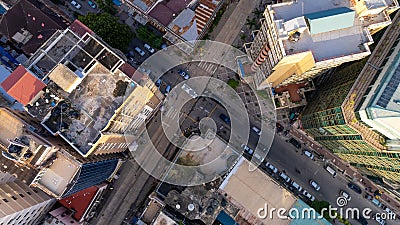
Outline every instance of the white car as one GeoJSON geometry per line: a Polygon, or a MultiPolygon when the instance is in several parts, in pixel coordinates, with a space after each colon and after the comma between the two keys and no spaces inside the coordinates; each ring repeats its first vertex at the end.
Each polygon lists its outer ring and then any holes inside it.
{"type": "Polygon", "coordinates": [[[277,173],[278,171],[279,170],[270,163],[268,161],[266,164],[266,167],[272,171],[273,173],[277,173]]]}
{"type": "Polygon", "coordinates": [[[304,155],[305,155],[311,159],[313,160],[314,159],[314,155],[310,152],[308,150],[304,150],[304,155]]]}
{"type": "Polygon", "coordinates": [[[374,215],[374,219],[380,224],[382,225],[386,225],[386,221],[382,218],[381,217],[379,214],[375,214],[377,215],[374,215]]]}
{"type": "Polygon", "coordinates": [[[141,56],[144,56],[145,54],[145,52],[138,47],[135,47],[135,51],[141,56]]]}
{"type": "Polygon", "coordinates": [[[254,151],[252,150],[254,149],[252,149],[246,145],[244,144],[241,145],[241,146],[244,150],[246,152],[251,155],[252,155],[254,151]]]}
{"type": "Polygon", "coordinates": [[[151,46],[145,43],[144,45],[144,49],[145,47],[150,53],[154,53],[155,51],[151,46]]]}
{"type": "Polygon", "coordinates": [[[289,183],[291,180],[288,176],[289,175],[286,175],[283,171],[282,173],[281,171],[280,176],[285,182],[289,183]]]}
{"type": "Polygon", "coordinates": [[[346,192],[342,190],[339,192],[339,195],[345,198],[349,201],[351,200],[351,196],[346,192]]]}
{"type": "Polygon", "coordinates": [[[251,128],[257,135],[261,136],[259,135],[261,135],[261,130],[258,128],[254,126],[251,128]]]}
{"type": "Polygon", "coordinates": [[[320,188],[319,184],[315,182],[315,181],[311,179],[309,182],[309,183],[315,190],[319,191],[320,189],[320,188]]]}
{"type": "Polygon", "coordinates": [[[311,201],[314,201],[315,199],[315,197],[313,196],[305,190],[303,191],[303,195],[311,201]]]}
{"type": "Polygon", "coordinates": [[[303,190],[301,186],[295,182],[293,180],[291,184],[297,191],[301,192],[303,190]]]}
{"type": "Polygon", "coordinates": [[[80,9],[81,7],[81,5],[75,1],[73,0],[70,2],[71,4],[72,5],[77,9],[80,9]]]}

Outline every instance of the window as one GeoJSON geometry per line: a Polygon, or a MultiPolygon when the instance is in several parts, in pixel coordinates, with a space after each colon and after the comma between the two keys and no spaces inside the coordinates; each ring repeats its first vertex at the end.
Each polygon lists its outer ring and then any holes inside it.
{"type": "Polygon", "coordinates": [[[27,191],[27,194],[30,195],[31,195],[31,192],[27,191]]]}
{"type": "Polygon", "coordinates": [[[20,193],[19,194],[20,197],[24,197],[24,195],[20,193]]]}
{"type": "Polygon", "coordinates": [[[3,201],[7,203],[9,201],[7,199],[3,198],[3,201]]]}
{"type": "Polygon", "coordinates": [[[18,199],[14,196],[10,197],[14,200],[16,200],[18,199]]]}

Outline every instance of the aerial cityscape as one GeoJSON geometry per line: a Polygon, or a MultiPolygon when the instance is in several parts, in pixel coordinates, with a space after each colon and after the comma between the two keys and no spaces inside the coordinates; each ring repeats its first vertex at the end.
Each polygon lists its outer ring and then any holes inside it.
{"type": "Polygon", "coordinates": [[[397,0],[0,0],[0,225],[328,225],[400,225],[400,6],[397,0]]]}

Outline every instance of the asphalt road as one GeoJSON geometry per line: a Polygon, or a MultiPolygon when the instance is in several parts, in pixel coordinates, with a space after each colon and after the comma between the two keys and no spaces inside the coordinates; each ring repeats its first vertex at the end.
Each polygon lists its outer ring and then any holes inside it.
{"type": "MultiPolygon", "coordinates": [[[[335,179],[324,168],[324,162],[317,159],[314,161],[302,154],[302,151],[295,152],[297,149],[289,143],[288,144],[281,135],[276,135],[270,151],[265,160],[271,163],[281,171],[285,170],[285,173],[289,175],[289,177],[318,199],[330,202],[333,207],[337,207],[336,201],[339,195],[340,190],[343,190],[350,194],[351,198],[352,198],[345,209],[349,207],[353,208],[357,208],[361,210],[365,208],[370,208],[374,215],[377,211],[383,213],[383,210],[377,207],[363,197],[363,195],[358,194],[347,187],[348,180],[339,173],[335,179]],[[311,179],[315,180],[321,187],[320,191],[316,191],[307,183],[311,179]],[[301,173],[300,175],[295,171],[296,167],[301,173]]],[[[387,220],[387,224],[398,224],[398,221],[393,221],[387,220]]],[[[379,224],[371,219],[368,224],[378,225],[379,224]]],[[[359,224],[357,221],[349,219],[352,224],[359,224]]],[[[261,166],[265,171],[265,163],[261,166]]],[[[253,147],[250,142],[250,147],[253,147]]]]}

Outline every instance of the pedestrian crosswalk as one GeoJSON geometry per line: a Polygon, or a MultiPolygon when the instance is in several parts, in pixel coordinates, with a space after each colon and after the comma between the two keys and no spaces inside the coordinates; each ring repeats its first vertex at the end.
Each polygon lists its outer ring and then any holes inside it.
{"type": "Polygon", "coordinates": [[[169,118],[173,119],[178,116],[179,116],[180,112],[174,108],[173,108],[169,110],[163,115],[169,118]]]}
{"type": "Polygon", "coordinates": [[[205,61],[201,61],[198,65],[198,67],[202,68],[202,69],[211,74],[214,74],[218,68],[218,65],[216,64],[210,63],[205,61]]]}

